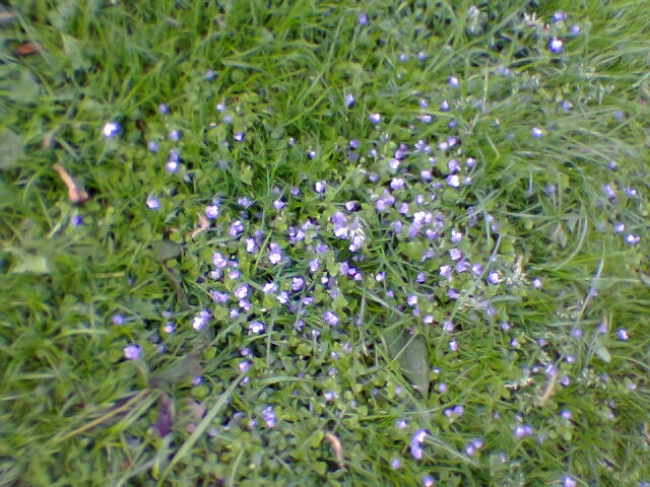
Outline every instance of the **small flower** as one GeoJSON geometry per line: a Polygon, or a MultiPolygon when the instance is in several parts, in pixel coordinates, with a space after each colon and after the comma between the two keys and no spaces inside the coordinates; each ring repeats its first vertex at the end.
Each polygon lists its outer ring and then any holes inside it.
{"type": "Polygon", "coordinates": [[[206,206],[205,211],[205,215],[207,219],[213,219],[218,217],[220,210],[219,206],[215,204],[211,205],[206,206]]]}
{"type": "Polygon", "coordinates": [[[367,25],[368,21],[367,15],[366,14],[362,12],[363,13],[359,13],[357,17],[357,21],[361,26],[367,25]]]}
{"type": "Polygon", "coordinates": [[[421,459],[423,456],[423,450],[421,447],[421,445],[424,441],[428,433],[423,429],[419,429],[412,435],[410,443],[410,452],[413,458],[417,460],[421,459]]]}
{"type": "Polygon", "coordinates": [[[116,314],[111,317],[111,323],[115,325],[120,326],[124,324],[126,320],[125,319],[123,315],[119,314],[116,314]]]}
{"type": "Polygon", "coordinates": [[[369,118],[369,121],[374,124],[377,124],[381,122],[381,115],[378,113],[371,113],[368,118],[369,118]]]}
{"type": "Polygon", "coordinates": [[[198,331],[204,328],[207,324],[211,316],[210,312],[207,310],[203,310],[196,314],[193,321],[192,326],[194,330],[198,331]]]}
{"type": "Polygon", "coordinates": [[[562,482],[563,487],[575,487],[577,486],[577,482],[573,478],[569,476],[565,476],[563,479],[563,484],[562,482]]]}
{"type": "Polygon", "coordinates": [[[454,174],[447,176],[446,181],[448,186],[455,188],[458,188],[460,185],[460,179],[459,175],[455,174],[454,174]]]}
{"type": "Polygon", "coordinates": [[[625,236],[625,242],[630,245],[635,245],[640,242],[640,237],[636,235],[630,234],[629,234],[625,236]]]}
{"type": "Polygon", "coordinates": [[[625,341],[629,339],[629,338],[628,334],[626,330],[621,328],[617,331],[617,335],[620,340],[625,341]]]}
{"type": "Polygon", "coordinates": [[[141,350],[139,346],[134,344],[130,345],[125,346],[123,349],[124,358],[127,360],[136,360],[140,358],[141,354],[141,350]]]}
{"type": "Polygon", "coordinates": [[[432,477],[430,476],[423,476],[422,481],[424,487],[434,487],[434,481],[432,477]]]}
{"type": "Polygon", "coordinates": [[[553,37],[549,42],[549,46],[548,47],[550,52],[556,54],[560,53],[562,50],[563,45],[563,41],[557,37],[553,37]]]}
{"type": "Polygon", "coordinates": [[[338,397],[338,394],[336,392],[332,391],[326,391],[324,394],[325,401],[327,402],[331,402],[338,397]]]}
{"type": "Polygon", "coordinates": [[[502,279],[498,271],[490,271],[487,276],[487,279],[489,283],[494,285],[499,284],[502,280],[502,279]]]}
{"type": "Polygon", "coordinates": [[[121,129],[119,125],[115,122],[108,122],[103,126],[102,131],[104,137],[108,138],[112,138],[116,136],[120,133],[121,129]]]}
{"type": "Polygon", "coordinates": [[[269,428],[273,428],[276,424],[276,416],[273,410],[272,406],[266,406],[262,411],[262,416],[264,420],[267,427],[269,428]]]}
{"type": "Polygon", "coordinates": [[[264,331],[265,327],[264,323],[257,321],[253,321],[248,324],[248,329],[251,333],[258,334],[262,333],[264,331]]]}
{"type": "Polygon", "coordinates": [[[172,334],[175,330],[175,326],[173,323],[169,322],[163,326],[163,331],[168,334],[172,334]]]}
{"type": "Polygon", "coordinates": [[[448,79],[448,83],[451,87],[456,88],[459,86],[459,82],[458,78],[454,76],[450,76],[448,79]]]}
{"type": "Polygon", "coordinates": [[[400,468],[401,467],[401,463],[399,459],[397,458],[393,458],[391,461],[390,466],[391,464],[391,469],[396,470],[400,468]]]}
{"type": "Polygon", "coordinates": [[[344,95],[344,103],[346,108],[349,108],[353,106],[355,101],[354,97],[352,94],[348,93],[344,95]]]}
{"type": "Polygon", "coordinates": [[[274,265],[279,263],[282,259],[282,252],[279,246],[275,243],[271,243],[269,246],[270,251],[268,257],[270,263],[274,265]]]}
{"type": "Polygon", "coordinates": [[[160,201],[154,196],[149,196],[146,201],[146,205],[148,209],[154,210],[159,209],[160,205],[160,201]]]}
{"type": "Polygon", "coordinates": [[[241,300],[242,299],[246,298],[248,295],[249,289],[248,285],[244,284],[243,284],[234,289],[234,293],[233,293],[236,298],[241,300]]]}
{"type": "Polygon", "coordinates": [[[325,190],[327,183],[324,181],[319,181],[314,184],[314,190],[319,194],[323,194],[325,190]]]}
{"type": "Polygon", "coordinates": [[[230,237],[235,237],[241,234],[244,230],[244,226],[242,222],[238,220],[234,222],[230,225],[229,232],[228,231],[230,237]]]}
{"type": "Polygon", "coordinates": [[[237,132],[233,134],[233,140],[236,142],[241,142],[243,141],[245,136],[243,132],[237,132]]]}
{"type": "Polygon", "coordinates": [[[147,145],[148,150],[151,152],[158,152],[159,148],[158,143],[155,141],[149,141],[147,145]]]}
{"type": "Polygon", "coordinates": [[[175,141],[179,140],[180,136],[180,134],[178,130],[171,130],[168,135],[169,139],[175,141]]]}
{"type": "Polygon", "coordinates": [[[537,127],[533,127],[531,130],[531,136],[534,138],[539,138],[543,136],[543,132],[541,128],[537,127]]]}
{"type": "Polygon", "coordinates": [[[513,433],[516,438],[521,438],[525,436],[528,436],[533,434],[533,429],[531,426],[525,425],[519,425],[513,429],[513,433]]]}
{"type": "Polygon", "coordinates": [[[325,323],[331,326],[335,326],[339,323],[339,319],[337,315],[331,311],[326,311],[323,315],[323,319],[325,323]]]}

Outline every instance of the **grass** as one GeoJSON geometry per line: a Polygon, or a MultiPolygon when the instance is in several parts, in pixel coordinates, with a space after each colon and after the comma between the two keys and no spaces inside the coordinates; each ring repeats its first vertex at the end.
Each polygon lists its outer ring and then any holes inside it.
{"type": "Polygon", "coordinates": [[[121,2],[31,0],[2,6],[0,78],[0,268],[5,276],[0,287],[0,419],[0,485],[352,485],[649,486],[650,271],[648,257],[650,14],[642,1],[582,2],[414,2],[204,2],[196,0],[121,2]],[[90,199],[73,205],[54,164],[62,166],[90,199]],[[116,123],[120,133],[103,135],[108,122],[116,123]]]}

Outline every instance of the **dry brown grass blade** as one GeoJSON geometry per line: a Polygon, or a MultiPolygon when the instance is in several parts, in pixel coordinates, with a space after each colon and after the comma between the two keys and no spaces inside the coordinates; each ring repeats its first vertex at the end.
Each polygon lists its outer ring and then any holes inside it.
{"type": "Polygon", "coordinates": [[[68,197],[70,202],[74,204],[81,203],[87,201],[89,197],[88,193],[83,190],[79,188],[74,180],[64,168],[60,164],[56,164],[52,167],[57,173],[68,189],[68,197]]]}

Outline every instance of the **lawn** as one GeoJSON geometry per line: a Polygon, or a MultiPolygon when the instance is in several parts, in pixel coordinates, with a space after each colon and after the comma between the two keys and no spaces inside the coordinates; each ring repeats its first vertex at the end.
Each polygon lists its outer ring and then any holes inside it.
{"type": "Polygon", "coordinates": [[[151,0],[11,0],[0,3],[0,272],[0,485],[15,486],[563,486],[650,486],[650,26],[650,10],[644,0],[359,2],[151,0]]]}

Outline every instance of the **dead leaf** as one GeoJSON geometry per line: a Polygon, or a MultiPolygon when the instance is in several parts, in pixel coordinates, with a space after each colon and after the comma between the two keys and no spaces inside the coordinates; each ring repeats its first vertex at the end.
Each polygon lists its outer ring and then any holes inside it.
{"type": "Polygon", "coordinates": [[[52,167],[59,175],[62,180],[68,189],[68,197],[70,202],[74,204],[81,203],[87,201],[89,197],[88,193],[78,187],[76,183],[73,179],[61,165],[56,164],[52,167]]]}
{"type": "Polygon", "coordinates": [[[196,236],[206,230],[210,227],[210,222],[204,215],[200,214],[198,215],[199,221],[199,226],[193,231],[190,234],[191,239],[194,240],[196,236]]]}
{"type": "Polygon", "coordinates": [[[158,415],[154,427],[159,437],[163,438],[170,433],[173,423],[173,418],[170,400],[166,394],[161,394],[161,395],[158,401],[158,415]]]}
{"type": "Polygon", "coordinates": [[[340,468],[345,468],[345,465],[343,457],[343,449],[342,444],[339,438],[335,434],[331,433],[326,433],[324,436],[324,440],[328,442],[332,451],[332,453],[336,461],[340,468]]]}
{"type": "Polygon", "coordinates": [[[22,43],[14,49],[13,54],[16,56],[27,56],[34,55],[40,52],[44,48],[41,44],[30,41],[27,41],[22,43]]]}

